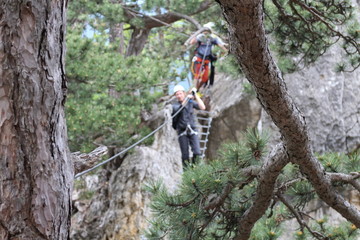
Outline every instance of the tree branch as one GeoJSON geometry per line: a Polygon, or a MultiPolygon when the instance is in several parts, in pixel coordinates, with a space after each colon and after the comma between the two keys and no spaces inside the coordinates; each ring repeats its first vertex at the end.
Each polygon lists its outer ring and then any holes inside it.
{"type": "Polygon", "coordinates": [[[186,202],[182,203],[177,203],[179,204],[167,202],[166,204],[167,206],[176,207],[186,207],[192,204],[200,195],[200,193],[198,194],[192,199],[186,202]]]}
{"type": "Polygon", "coordinates": [[[300,181],[306,180],[306,178],[302,177],[298,177],[300,178],[296,178],[286,182],[282,184],[281,185],[278,189],[278,192],[285,192],[291,185],[300,181]]]}
{"type": "Polygon", "coordinates": [[[172,14],[186,20],[194,25],[195,25],[196,28],[199,29],[203,26],[195,19],[187,15],[175,12],[171,11],[173,12],[169,12],[172,14]]]}
{"type": "Polygon", "coordinates": [[[323,240],[325,236],[322,234],[318,232],[312,230],[306,223],[303,219],[303,217],[295,209],[284,197],[283,195],[279,194],[277,194],[278,199],[288,208],[290,212],[294,213],[293,214],[297,220],[300,226],[302,231],[305,227],[316,239],[323,240]]]}
{"type": "Polygon", "coordinates": [[[356,190],[360,192],[360,183],[357,181],[355,180],[358,179],[360,177],[360,173],[356,172],[350,174],[338,173],[325,173],[330,176],[330,181],[335,182],[335,181],[340,182],[345,182],[351,184],[356,190]]]}
{"type": "MultiPolygon", "coordinates": [[[[124,10],[127,17],[128,18],[126,22],[129,24],[132,18],[139,17],[142,19],[143,24],[140,28],[134,25],[131,26],[134,30],[131,37],[126,54],[126,56],[136,55],[140,54],[145,45],[149,33],[152,28],[160,27],[165,26],[171,27],[170,24],[183,19],[184,15],[178,13],[172,12],[168,12],[164,14],[160,14],[152,16],[149,16],[129,8],[125,5],[121,4],[121,5],[124,10]],[[142,39],[135,41],[136,36],[142,39]]],[[[199,7],[188,15],[191,16],[197,14],[206,10],[214,4],[214,2],[210,0],[206,0],[201,3],[199,7]]],[[[180,33],[179,31],[180,30],[176,29],[177,33],[180,33]]],[[[185,19],[190,20],[190,16],[185,19]]],[[[181,33],[182,34],[188,36],[188,34],[181,33]]]]}
{"type": "Polygon", "coordinates": [[[222,192],[221,195],[217,197],[207,205],[203,208],[206,210],[208,210],[216,208],[220,206],[224,203],[225,200],[231,192],[232,190],[235,186],[232,182],[229,182],[225,187],[222,192]]]}
{"type": "Polygon", "coordinates": [[[72,160],[74,164],[74,168],[75,174],[79,173],[91,168],[92,167],[99,161],[100,161],[101,157],[107,154],[109,149],[105,146],[100,146],[91,152],[87,154],[85,153],[75,152],[71,154],[72,160]]]}
{"type": "Polygon", "coordinates": [[[239,240],[246,240],[250,235],[252,229],[256,221],[258,221],[265,213],[270,204],[272,197],[273,197],[276,180],[279,175],[281,171],[286,165],[289,161],[287,156],[283,145],[279,144],[272,152],[263,166],[259,174],[259,181],[255,196],[254,201],[251,207],[247,210],[239,221],[238,225],[240,226],[239,231],[237,235],[234,239],[239,240]]]}
{"type": "Polygon", "coordinates": [[[160,14],[152,16],[147,15],[136,11],[127,7],[128,6],[121,5],[124,10],[129,13],[131,13],[127,15],[130,16],[131,15],[130,19],[136,16],[142,16],[142,20],[144,21],[144,28],[152,28],[164,26],[170,26],[170,23],[172,23],[182,19],[185,19],[190,22],[194,24],[198,28],[202,26],[194,19],[190,17],[206,10],[211,7],[214,3],[213,1],[204,1],[199,7],[188,15],[170,11],[164,14],[160,14]]]}
{"type": "Polygon", "coordinates": [[[340,32],[335,30],[327,21],[323,19],[322,15],[317,10],[312,7],[310,7],[304,3],[298,0],[291,0],[291,2],[293,2],[297,4],[307,11],[311,14],[326,26],[327,28],[338,36],[340,37],[351,44],[356,50],[356,53],[357,51],[360,55],[360,46],[355,40],[350,37],[344,35],[340,32]]]}
{"type": "MultiPolygon", "coordinates": [[[[256,91],[258,99],[275,124],[279,129],[286,153],[282,153],[283,157],[300,166],[300,170],[310,181],[320,198],[344,217],[360,228],[360,211],[343,198],[332,186],[328,175],[326,175],[323,167],[313,154],[306,125],[305,119],[289,94],[281,73],[272,57],[268,45],[268,40],[265,34],[263,19],[262,0],[244,0],[240,1],[230,0],[217,0],[223,9],[225,18],[229,24],[230,42],[232,43],[231,51],[236,57],[245,75],[256,91]]],[[[260,182],[257,192],[258,198],[252,207],[247,211],[239,222],[240,230],[237,239],[247,239],[256,220],[260,218],[265,211],[270,201],[272,192],[262,188],[263,184],[269,187],[273,187],[273,184],[260,182]]],[[[264,171],[264,175],[269,174],[264,171]]],[[[270,181],[275,181],[272,177],[270,181]]]]}

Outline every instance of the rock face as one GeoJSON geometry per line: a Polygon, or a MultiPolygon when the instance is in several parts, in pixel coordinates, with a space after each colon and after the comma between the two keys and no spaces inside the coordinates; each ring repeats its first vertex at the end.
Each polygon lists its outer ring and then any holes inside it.
{"type": "MultiPolygon", "coordinates": [[[[120,167],[111,173],[109,178],[104,170],[96,175],[84,176],[84,186],[93,198],[85,199],[78,198],[81,191],[74,193],[74,207],[79,211],[72,216],[72,230],[71,235],[72,239],[140,239],[141,232],[148,224],[147,219],[150,215],[148,205],[150,197],[143,189],[144,184],[152,180],[162,179],[168,188],[174,190],[181,179],[182,168],[180,151],[175,130],[172,129],[170,120],[155,136],[155,142],[149,147],[136,147],[133,154],[125,158],[120,167]]],[[[240,133],[248,127],[256,127],[257,123],[260,118],[261,108],[254,97],[250,98],[242,92],[242,81],[229,78],[222,77],[217,79],[217,84],[211,89],[212,93],[211,105],[213,109],[213,123],[210,134],[207,154],[211,157],[215,157],[219,145],[224,141],[234,141],[239,140],[240,133]]],[[[167,104],[165,108],[149,120],[149,125],[153,127],[158,126],[166,119],[170,119],[171,105],[167,104]]]]}
{"type": "MultiPolygon", "coordinates": [[[[155,140],[151,147],[136,147],[132,155],[126,158],[118,169],[112,172],[108,182],[104,182],[104,173],[100,171],[100,176],[85,176],[85,183],[86,187],[95,193],[91,199],[75,201],[75,207],[79,210],[72,218],[72,227],[71,238],[74,239],[139,239],[142,230],[148,224],[147,219],[150,214],[147,204],[149,203],[149,195],[143,189],[144,185],[153,180],[162,179],[169,189],[174,189],[180,180],[182,171],[181,160],[178,148],[176,132],[172,129],[170,121],[160,131],[156,133],[155,140]]],[[[162,113],[166,120],[170,118],[170,106],[167,106],[162,113]]]]}
{"type": "Polygon", "coordinates": [[[211,90],[211,101],[210,101],[212,113],[212,125],[207,146],[206,157],[212,159],[216,158],[216,154],[218,149],[222,143],[232,141],[232,142],[239,141],[244,131],[248,128],[252,128],[256,127],[261,116],[261,107],[258,101],[255,97],[245,93],[243,87],[244,79],[233,79],[233,78],[220,75],[211,90]]]}
{"type": "MultiPolygon", "coordinates": [[[[72,239],[140,239],[141,231],[148,224],[147,219],[150,214],[147,204],[149,203],[149,196],[142,188],[147,181],[162,178],[169,189],[175,189],[177,184],[181,179],[182,166],[176,133],[169,122],[156,134],[154,143],[149,147],[137,147],[131,155],[125,158],[120,168],[111,173],[109,178],[104,177],[102,173],[91,176],[85,176],[87,191],[94,191],[91,199],[74,201],[75,208],[79,210],[72,218],[72,239]]],[[[289,91],[306,118],[314,149],[318,152],[331,151],[346,151],[360,145],[360,87],[359,70],[351,74],[336,73],[332,70],[335,62],[336,51],[333,50],[316,65],[302,72],[284,76],[289,91]]],[[[213,119],[206,156],[215,159],[217,150],[222,142],[239,140],[242,131],[249,127],[257,126],[264,129],[273,129],[272,141],[276,142],[278,138],[277,131],[263,112],[260,122],[261,108],[256,99],[245,94],[243,90],[243,80],[236,80],[218,75],[217,79],[213,88],[211,103],[213,115],[213,119]]],[[[169,120],[171,108],[168,104],[164,110],[158,114],[169,120]]],[[[157,124],[163,121],[161,116],[157,124]]]]}
{"type": "MultiPolygon", "coordinates": [[[[310,137],[314,151],[321,153],[333,151],[347,152],[359,147],[360,139],[360,68],[352,73],[339,73],[335,72],[336,63],[341,61],[338,49],[334,47],[327,52],[316,65],[308,68],[303,71],[284,76],[289,92],[306,119],[310,137]]],[[[268,118],[264,112],[261,123],[263,128],[274,129],[272,141],[276,142],[278,138],[277,130],[268,118]]]]}
{"type": "MultiPolygon", "coordinates": [[[[92,198],[83,200],[77,200],[75,195],[74,207],[79,210],[72,218],[72,239],[140,239],[141,232],[148,224],[147,219],[151,214],[147,206],[149,202],[149,195],[143,190],[143,186],[146,182],[159,178],[163,178],[168,188],[175,189],[177,184],[181,179],[182,166],[176,134],[169,121],[163,129],[156,134],[154,143],[149,147],[137,147],[132,154],[125,158],[121,166],[107,177],[101,172],[97,175],[85,176],[87,191],[92,191],[92,198]]],[[[351,74],[338,74],[333,71],[333,64],[336,53],[331,51],[319,64],[302,72],[284,76],[287,83],[288,89],[307,119],[309,131],[313,144],[314,150],[319,152],[330,151],[346,151],[359,145],[360,141],[360,87],[359,70],[351,74]]],[[[207,157],[216,158],[216,151],[222,142],[239,140],[241,132],[247,128],[256,126],[273,129],[273,142],[277,141],[276,127],[272,126],[268,118],[264,114],[260,122],[261,108],[257,100],[244,94],[242,88],[242,81],[223,77],[217,79],[212,91],[212,98],[211,103],[213,114],[213,121],[208,144],[207,157]]],[[[170,104],[161,113],[167,120],[170,115],[170,104]]]]}
{"type": "MultiPolygon", "coordinates": [[[[142,229],[148,225],[147,219],[151,214],[148,207],[149,195],[143,189],[143,185],[147,182],[155,179],[162,178],[169,189],[176,189],[176,185],[181,179],[182,170],[180,152],[178,145],[176,133],[172,128],[170,120],[155,136],[155,142],[149,147],[137,147],[123,162],[119,168],[108,174],[103,170],[94,175],[84,177],[84,183],[90,197],[81,200],[77,197],[78,192],[74,192],[74,205],[78,212],[72,216],[72,239],[127,239],[140,239],[142,229]]],[[[340,59],[335,48],[330,50],[316,65],[301,72],[284,76],[289,91],[306,118],[307,123],[314,150],[318,152],[333,151],[348,151],[360,145],[360,69],[352,73],[336,73],[334,69],[335,63],[340,59]]],[[[245,94],[243,90],[243,80],[236,80],[218,75],[215,84],[211,90],[211,103],[213,120],[206,154],[208,158],[215,158],[217,149],[222,142],[239,140],[241,133],[248,127],[257,127],[263,129],[272,129],[272,143],[277,142],[279,134],[266,115],[261,112],[261,107],[256,99],[245,94]]],[[[163,122],[163,118],[169,119],[171,108],[168,104],[163,111],[159,111],[158,115],[160,120],[151,120],[158,126],[163,122]]]]}
{"type": "MultiPolygon", "coordinates": [[[[348,152],[360,147],[360,69],[350,73],[336,73],[335,68],[337,63],[341,62],[342,58],[341,51],[338,46],[333,46],[314,65],[299,72],[286,75],[284,77],[289,92],[306,119],[309,134],[314,151],[320,153],[331,151],[348,152]]],[[[272,129],[271,138],[273,144],[277,142],[279,138],[278,131],[266,114],[263,111],[262,119],[259,123],[259,128],[263,128],[272,129]]],[[[354,7],[359,9],[360,4],[359,0],[351,0],[354,7]]],[[[355,18],[359,19],[360,12],[357,11],[355,18]]]]}

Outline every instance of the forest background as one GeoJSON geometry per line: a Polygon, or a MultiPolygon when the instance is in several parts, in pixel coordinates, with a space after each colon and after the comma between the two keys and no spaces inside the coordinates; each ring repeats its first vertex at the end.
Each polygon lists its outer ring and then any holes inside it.
{"type": "MultiPolygon", "coordinates": [[[[161,1],[133,2],[113,3],[109,1],[98,2],[94,1],[78,1],[69,3],[67,37],[67,76],[69,83],[69,89],[66,108],[70,147],[72,151],[90,152],[96,145],[105,145],[111,148],[126,147],[150,131],[146,126],[141,125],[141,112],[149,110],[155,101],[164,96],[170,95],[174,84],[181,82],[188,89],[192,83],[190,72],[190,64],[194,49],[184,46],[185,41],[204,24],[210,22],[215,22],[214,30],[226,41],[227,39],[225,22],[221,18],[220,8],[213,2],[191,1],[185,3],[181,2],[165,4],[161,1]],[[180,10],[188,15],[187,19],[192,18],[190,22],[179,15],[180,10]],[[162,14],[165,10],[172,13],[162,14]]],[[[239,70],[232,57],[228,56],[219,62],[217,71],[225,71],[230,74],[239,75],[239,70]]]]}
{"type": "MultiPolygon", "coordinates": [[[[222,17],[219,6],[215,2],[207,1],[174,2],[164,1],[117,2],[105,1],[81,1],[69,3],[67,35],[67,77],[69,81],[69,93],[66,107],[69,138],[69,145],[72,151],[88,152],[100,145],[107,145],[113,154],[120,149],[128,146],[151,131],[143,122],[142,115],[150,110],[159,98],[170,95],[172,87],[179,82],[183,82],[185,86],[190,86],[192,81],[189,68],[194,48],[184,47],[184,42],[205,23],[214,22],[213,30],[226,41],[229,41],[227,34],[227,26],[222,17]]],[[[312,64],[334,43],[336,34],[319,25],[313,28],[317,35],[314,40],[309,42],[305,33],[306,29],[295,22],[292,27],[286,26],[276,4],[283,5],[282,1],[265,2],[268,18],[265,19],[267,34],[271,35],[271,49],[276,55],[279,67],[284,74],[293,72],[312,64]]],[[[230,55],[217,63],[217,70],[235,77],[243,76],[234,57],[230,55]]],[[[359,65],[359,58],[351,55],[347,63],[340,61],[335,71],[351,71],[359,65]]],[[[359,38],[358,24],[345,14],[343,20],[348,22],[350,37],[359,38]]],[[[320,2],[316,7],[327,8],[326,4],[320,2]]],[[[329,11],[334,17],[342,14],[329,11]]],[[[352,233],[351,224],[349,230],[346,234],[352,233]]],[[[271,229],[266,232],[271,238],[271,229]]],[[[350,6],[343,5],[344,9],[350,6]]],[[[299,235],[299,239],[305,236],[299,235]]]]}
{"type": "MultiPolygon", "coordinates": [[[[342,231],[336,238],[350,239],[360,226],[360,212],[344,193],[349,189],[360,192],[358,163],[359,113],[357,99],[360,94],[356,73],[353,81],[347,81],[345,72],[350,72],[360,64],[359,29],[358,16],[351,4],[358,7],[359,1],[242,0],[190,1],[83,1],[76,2],[27,0],[23,1],[3,1],[0,8],[0,64],[0,166],[0,239],[68,239],[77,223],[88,230],[79,230],[80,239],[85,234],[97,234],[84,239],[120,238],[123,230],[139,235],[139,222],[147,223],[149,215],[145,216],[149,195],[153,196],[152,207],[155,218],[148,236],[155,238],[166,236],[183,239],[250,239],[275,239],[278,235],[267,222],[261,225],[262,220],[272,217],[276,228],[285,218],[295,217],[300,231],[299,238],[327,239],[342,231]],[[88,192],[88,207],[83,208],[72,194],[79,184],[74,175],[86,165],[78,155],[68,150],[86,152],[103,143],[110,148],[110,156],[151,130],[144,125],[148,112],[159,101],[166,101],[174,81],[182,81],[189,75],[184,65],[189,64],[191,50],[182,55],[184,41],[205,22],[215,21],[214,29],[230,46],[230,55],[218,63],[218,69],[233,75],[236,80],[240,75],[239,66],[255,92],[259,111],[265,112],[278,131],[280,142],[267,153],[264,138],[255,131],[250,131],[247,141],[226,145],[218,158],[183,172],[177,150],[168,148],[168,155],[162,150],[170,145],[168,139],[173,138],[172,146],[176,146],[176,134],[169,124],[159,135],[167,137],[151,145],[137,148],[122,161],[109,164],[84,178],[99,178],[98,191],[88,192]],[[320,129],[312,129],[307,120],[317,116],[312,112],[305,117],[294,99],[295,94],[287,88],[283,74],[314,64],[316,59],[323,54],[336,42],[340,51],[333,55],[339,61],[334,69],[330,71],[332,78],[302,79],[305,87],[314,86],[320,81],[339,94],[333,94],[320,86],[315,88],[331,94],[326,100],[341,100],[330,109],[340,109],[331,123],[344,136],[324,138],[330,148],[338,144],[345,150],[340,154],[320,155],[313,151],[313,143],[310,138],[314,134],[323,135],[320,129]],[[310,225],[302,206],[315,197],[352,223],[341,228],[329,228],[322,220],[310,225]],[[145,180],[157,178],[161,173],[172,178],[177,174],[183,178],[174,196],[158,184],[149,187],[152,194],[141,188],[145,180]],[[287,212],[273,212],[276,206],[286,206],[287,212]],[[349,115],[343,116],[343,108],[349,111],[348,104],[354,102],[349,115]],[[122,201],[124,196],[138,202],[122,201]],[[90,220],[82,218],[81,213],[89,216],[90,220]],[[89,222],[98,223],[97,227],[90,226],[89,222]],[[124,210],[127,219],[117,210],[124,210]],[[66,38],[69,50],[66,56],[66,38]],[[135,155],[147,152],[153,155],[135,155]],[[124,223],[129,218],[133,224],[124,223]],[[79,221],[72,221],[79,215],[79,221]]],[[[235,91],[231,88],[232,97],[244,91],[235,91]]],[[[237,113],[230,112],[234,119],[240,119],[237,113]]],[[[235,80],[233,86],[238,87],[241,81],[235,80]]],[[[328,120],[329,115],[322,113],[322,117],[328,120]]]]}

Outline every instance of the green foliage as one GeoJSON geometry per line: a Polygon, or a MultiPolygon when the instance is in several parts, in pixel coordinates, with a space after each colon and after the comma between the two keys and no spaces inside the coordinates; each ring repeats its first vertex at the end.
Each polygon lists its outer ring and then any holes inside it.
{"type": "Polygon", "coordinates": [[[307,2],[299,1],[271,0],[265,2],[265,8],[267,13],[266,24],[267,31],[274,33],[275,42],[271,47],[278,53],[279,59],[279,65],[283,72],[291,72],[296,70],[300,67],[314,63],[318,57],[325,53],[326,50],[340,39],[343,41],[343,49],[348,57],[349,66],[345,63],[340,63],[338,70],[350,70],[359,66],[360,62],[359,55],[359,21],[354,19],[353,8],[349,0],[345,1],[341,0],[331,1],[321,0],[323,1],[311,1],[307,2]],[[342,33],[339,26],[344,24],[348,26],[347,33],[342,33]]]}
{"type": "MultiPolygon", "coordinates": [[[[140,137],[148,133],[151,130],[141,125],[140,112],[145,109],[149,109],[156,99],[162,95],[162,88],[156,87],[158,83],[169,77],[170,73],[168,66],[168,62],[161,59],[144,56],[135,56],[126,58],[118,53],[116,43],[110,43],[107,36],[101,28],[97,28],[99,33],[90,38],[83,35],[84,23],[77,22],[68,30],[67,39],[67,45],[68,51],[66,56],[68,85],[68,96],[66,106],[66,111],[70,150],[75,151],[90,151],[95,147],[94,143],[117,147],[129,146],[140,137]]],[[[75,14],[70,11],[70,16],[75,14]]],[[[96,6],[85,6],[93,7],[97,10],[96,6]]],[[[109,11],[109,6],[105,7],[109,11]]]]}
{"type": "Polygon", "coordinates": [[[127,141],[132,135],[137,134],[144,135],[150,131],[145,128],[138,128],[141,122],[140,115],[141,110],[145,109],[149,109],[151,105],[158,96],[160,91],[153,87],[155,85],[166,76],[167,71],[163,71],[165,64],[148,58],[134,57],[125,58],[115,52],[111,44],[101,41],[94,42],[75,34],[68,34],[68,41],[69,54],[67,56],[68,67],[67,68],[67,74],[69,81],[69,91],[66,109],[70,148],[74,151],[76,150],[87,151],[94,149],[93,143],[117,146],[123,146],[129,144],[127,141]]]}
{"type": "Polygon", "coordinates": [[[227,74],[231,76],[236,79],[242,76],[243,76],[243,74],[240,67],[237,62],[235,57],[234,56],[230,54],[223,59],[221,58],[215,63],[216,69],[216,71],[222,72],[227,74]]]}
{"type": "MultiPolygon", "coordinates": [[[[331,224],[327,218],[322,218],[324,219],[311,220],[309,223],[313,232],[317,232],[319,236],[320,234],[321,239],[338,240],[353,240],[358,239],[359,231],[356,227],[356,226],[347,222],[343,222],[338,225],[335,225],[331,224]]],[[[297,232],[297,236],[296,240],[309,239],[314,239],[310,234],[308,229],[304,229],[304,231],[302,231],[297,232]],[[303,233],[299,235],[299,232],[303,233]]]]}
{"type": "Polygon", "coordinates": [[[174,194],[170,194],[163,185],[157,183],[149,184],[150,191],[154,194],[151,207],[155,215],[154,221],[152,223],[152,228],[147,231],[147,236],[150,240],[163,235],[168,235],[170,239],[229,239],[235,235],[238,228],[236,220],[248,209],[255,192],[256,180],[250,184],[246,184],[248,178],[244,175],[238,173],[243,169],[251,165],[258,166],[265,151],[265,139],[256,132],[249,130],[246,135],[246,141],[235,144],[225,144],[220,152],[221,160],[216,160],[208,164],[201,163],[190,167],[183,173],[183,179],[178,191],[174,194]],[[223,201],[222,205],[218,207],[213,206],[215,201],[223,201]]]}
{"type": "Polygon", "coordinates": [[[311,200],[315,199],[315,194],[314,190],[312,186],[309,182],[305,181],[301,181],[303,182],[298,182],[294,183],[286,193],[291,196],[293,196],[293,200],[292,201],[294,205],[295,208],[300,209],[304,208],[306,204],[310,202],[311,200]]]}
{"type": "Polygon", "coordinates": [[[285,211],[287,211],[281,206],[277,206],[276,209],[276,213],[269,217],[266,217],[270,215],[270,211],[267,212],[267,215],[265,215],[257,222],[256,223],[253,229],[253,233],[255,233],[250,236],[249,240],[273,240],[278,239],[281,235],[283,231],[281,224],[282,219],[281,214],[285,211]]]}
{"type": "Polygon", "coordinates": [[[325,168],[326,172],[339,172],[344,173],[359,172],[360,170],[359,162],[360,160],[359,154],[356,152],[352,154],[336,153],[328,153],[318,156],[319,161],[322,163],[325,168]]]}
{"type": "MultiPolygon", "coordinates": [[[[215,239],[231,239],[235,237],[239,230],[238,222],[246,211],[252,206],[258,185],[257,177],[243,174],[245,169],[261,169],[266,151],[266,135],[261,135],[253,129],[247,131],[241,141],[237,143],[225,143],[219,151],[219,158],[207,164],[202,162],[185,169],[182,180],[176,192],[170,193],[160,181],[149,183],[146,188],[152,195],[151,208],[154,215],[150,221],[150,226],[145,233],[147,239],[204,239],[208,240],[215,239]]],[[[277,240],[286,231],[290,231],[287,227],[287,221],[296,217],[303,219],[298,228],[292,233],[293,239],[299,240],[322,239],[340,240],[353,239],[358,235],[358,230],[353,224],[345,223],[334,225],[326,219],[313,219],[310,213],[306,213],[305,208],[308,203],[318,198],[312,186],[300,172],[298,165],[288,164],[283,170],[278,179],[274,194],[273,202],[264,215],[256,222],[249,239],[254,240],[277,240]]],[[[329,154],[318,156],[326,169],[329,162],[335,169],[327,168],[331,171],[341,169],[345,172],[353,171],[358,169],[358,155],[354,153],[348,156],[341,154],[329,154]]]]}

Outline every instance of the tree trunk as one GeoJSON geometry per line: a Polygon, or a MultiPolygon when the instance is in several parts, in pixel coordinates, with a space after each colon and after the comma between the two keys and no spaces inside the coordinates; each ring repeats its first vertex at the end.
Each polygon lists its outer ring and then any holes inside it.
{"type": "Polygon", "coordinates": [[[141,29],[139,28],[135,28],[132,33],[130,41],[127,49],[126,56],[136,56],[140,54],[144,47],[149,35],[151,28],[147,28],[141,29]]]}
{"type": "Polygon", "coordinates": [[[64,68],[65,40],[66,0],[52,1],[44,1],[29,0],[25,1],[3,1],[0,10],[1,21],[0,28],[0,60],[1,64],[0,73],[0,214],[0,239],[68,239],[69,235],[73,173],[73,168],[67,144],[66,126],[64,116],[64,106],[66,87],[64,68]]]}
{"type": "Polygon", "coordinates": [[[124,33],[123,29],[124,23],[115,23],[117,24],[112,24],[110,27],[110,41],[112,42],[119,41],[118,52],[122,55],[124,54],[125,50],[125,44],[124,33]]]}
{"type": "Polygon", "coordinates": [[[127,49],[126,56],[139,55],[142,51],[145,45],[148,38],[150,32],[153,28],[165,26],[180,20],[184,19],[191,22],[197,26],[197,21],[189,17],[198,14],[206,10],[212,6],[214,2],[210,0],[205,0],[196,8],[195,8],[193,12],[189,14],[189,16],[173,12],[168,12],[164,14],[160,14],[153,16],[148,16],[128,8],[123,7],[125,14],[128,18],[127,22],[130,23],[130,20],[134,18],[135,15],[142,17],[143,24],[142,28],[132,25],[133,30],[129,44],[127,49]]]}
{"type": "MultiPolygon", "coordinates": [[[[290,161],[299,165],[302,173],[306,175],[321,199],[336,210],[345,218],[360,228],[360,212],[339,194],[335,190],[331,185],[330,178],[325,172],[319,161],[315,158],[310,145],[305,119],[291,98],[288,93],[281,73],[272,57],[268,47],[268,41],[265,34],[263,20],[264,14],[261,0],[245,0],[241,1],[233,0],[217,0],[223,9],[224,16],[229,24],[229,28],[231,47],[231,52],[234,53],[246,76],[256,91],[258,99],[277,127],[279,128],[284,145],[286,154],[290,161]]],[[[239,223],[241,227],[237,239],[248,239],[253,225],[264,213],[252,207],[247,210],[239,223]]],[[[265,202],[263,198],[258,200],[265,202]]],[[[257,206],[256,201],[253,206],[257,206]]],[[[269,198],[270,196],[262,196],[269,198]]]]}

